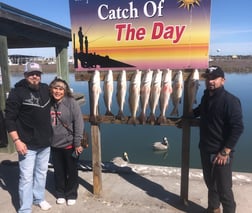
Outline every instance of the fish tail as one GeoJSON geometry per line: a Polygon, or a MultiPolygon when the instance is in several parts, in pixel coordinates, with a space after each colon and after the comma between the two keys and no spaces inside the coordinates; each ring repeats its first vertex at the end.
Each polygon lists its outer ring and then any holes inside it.
{"type": "Polygon", "coordinates": [[[138,119],[139,119],[140,124],[145,124],[146,122],[146,116],[144,112],[141,112],[141,113],[138,119]]]}
{"type": "Polygon", "coordinates": [[[127,123],[130,124],[136,125],[137,124],[137,120],[136,117],[131,117],[129,118],[127,123]]]}
{"type": "Polygon", "coordinates": [[[99,116],[95,115],[90,115],[89,120],[90,123],[94,125],[97,125],[101,119],[100,118],[99,116]]]}
{"type": "Polygon", "coordinates": [[[107,109],[105,115],[108,116],[114,116],[114,115],[111,111],[107,109]]]}
{"type": "Polygon", "coordinates": [[[117,116],[116,114],[116,119],[124,121],[125,119],[125,117],[122,111],[123,110],[119,110],[117,116]]]}
{"type": "Polygon", "coordinates": [[[165,116],[161,115],[160,115],[157,120],[157,124],[165,124],[167,120],[165,116]]]}
{"type": "Polygon", "coordinates": [[[179,116],[178,108],[176,107],[175,106],[170,114],[172,116],[179,116]]]}
{"type": "Polygon", "coordinates": [[[155,124],[155,122],[156,118],[154,113],[151,113],[147,120],[148,123],[151,124],[155,124]]]}

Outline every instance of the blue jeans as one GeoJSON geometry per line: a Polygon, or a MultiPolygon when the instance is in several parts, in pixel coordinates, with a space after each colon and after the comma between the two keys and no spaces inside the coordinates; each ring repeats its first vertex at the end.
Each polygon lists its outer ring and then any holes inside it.
{"type": "Polygon", "coordinates": [[[38,205],[40,202],[44,200],[45,188],[49,157],[50,155],[50,147],[46,147],[48,148],[44,148],[33,150],[29,150],[25,156],[19,154],[19,168],[20,172],[19,181],[19,190],[20,208],[17,213],[32,213],[32,204],[38,205]]]}

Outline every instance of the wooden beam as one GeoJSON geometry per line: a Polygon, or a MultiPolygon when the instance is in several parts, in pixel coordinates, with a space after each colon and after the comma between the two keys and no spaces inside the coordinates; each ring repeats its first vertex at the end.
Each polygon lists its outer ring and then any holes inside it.
{"type": "Polygon", "coordinates": [[[101,195],[102,189],[102,176],[101,156],[101,144],[100,133],[100,129],[99,125],[91,125],[91,131],[92,149],[92,158],[93,176],[93,194],[98,196],[101,195]]]}
{"type": "MultiPolygon", "coordinates": [[[[101,152],[101,143],[100,128],[99,124],[95,124],[91,123],[91,132],[92,152],[92,157],[93,177],[93,194],[97,196],[100,196],[102,191],[102,179],[101,152]]],[[[89,81],[89,100],[92,100],[92,94],[91,81],[89,81]]],[[[94,107],[92,101],[89,102],[90,106],[90,115],[91,113],[91,109],[94,107]]]]}
{"type": "MultiPolygon", "coordinates": [[[[78,81],[88,81],[90,80],[92,75],[93,75],[94,71],[76,71],[75,74],[75,80],[78,81]]],[[[186,70],[182,70],[183,72],[183,78],[186,79],[189,77],[193,70],[188,70],[188,69],[186,70]]],[[[109,68],[106,70],[101,70],[100,73],[100,77],[101,81],[103,81],[109,69],[109,68]]],[[[117,70],[113,71],[113,77],[115,81],[117,80],[119,75],[121,71],[117,70]]],[[[130,80],[132,75],[135,71],[129,70],[131,71],[126,71],[127,81],[129,81],[130,80]]],[[[199,70],[200,74],[200,80],[205,79],[202,76],[202,75],[204,72],[204,70],[199,70]]],[[[173,73],[173,77],[172,77],[173,79],[175,75],[178,70],[173,70],[172,75],[173,73]]],[[[142,71],[145,72],[145,70],[142,71]]]]}
{"type": "Polygon", "coordinates": [[[64,80],[69,83],[69,70],[67,54],[67,47],[56,47],[56,57],[57,71],[57,75],[59,76],[64,80]]]}
{"type": "Polygon", "coordinates": [[[1,146],[0,152],[4,152],[11,153],[15,151],[14,142],[13,144],[7,134],[3,120],[4,116],[3,112],[5,108],[6,98],[7,98],[7,94],[10,90],[10,80],[8,66],[8,52],[7,37],[3,36],[0,36],[0,85],[0,106],[1,116],[0,114],[1,119],[1,123],[0,128],[1,128],[1,132],[0,137],[1,135],[1,141],[0,146],[4,145],[3,146],[3,149],[1,146]]]}
{"type": "Polygon", "coordinates": [[[8,69],[8,50],[7,41],[7,37],[3,36],[0,36],[0,75],[0,108],[2,111],[5,107],[6,93],[10,91],[10,79],[8,69]]]}
{"type": "MultiPolygon", "coordinates": [[[[182,161],[181,170],[181,182],[180,197],[183,203],[183,204],[188,205],[189,178],[190,158],[190,123],[189,119],[183,119],[182,128],[182,150],[181,154],[182,158],[181,163],[182,161]]],[[[184,82],[184,92],[183,111],[183,117],[187,118],[189,114],[189,109],[188,104],[189,106],[188,94],[189,86],[189,82],[190,74],[184,82]]]]}

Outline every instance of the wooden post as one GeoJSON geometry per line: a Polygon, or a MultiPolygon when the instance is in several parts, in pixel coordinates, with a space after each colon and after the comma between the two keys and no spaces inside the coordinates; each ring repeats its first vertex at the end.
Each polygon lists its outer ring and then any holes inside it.
{"type": "MultiPolygon", "coordinates": [[[[93,177],[93,194],[97,196],[100,196],[102,191],[102,176],[101,157],[101,145],[100,128],[99,124],[95,123],[96,124],[91,123],[91,131],[92,151],[92,157],[93,177]]],[[[92,90],[91,81],[90,79],[88,83],[89,89],[89,93],[90,115],[91,113],[91,109],[95,106],[93,106],[92,90]]]]}
{"type": "Polygon", "coordinates": [[[69,83],[69,68],[67,51],[67,47],[56,47],[56,59],[57,71],[57,75],[59,76],[64,80],[69,83]]]}
{"type": "Polygon", "coordinates": [[[101,163],[101,149],[100,130],[100,126],[98,125],[91,125],[91,131],[92,149],[92,158],[93,176],[93,194],[98,196],[101,195],[102,189],[102,179],[101,170],[102,172],[101,163]]]}
{"type": "Polygon", "coordinates": [[[2,120],[3,120],[4,115],[3,114],[3,110],[5,109],[5,105],[7,96],[7,94],[10,90],[10,81],[8,65],[8,52],[7,37],[3,36],[0,36],[0,79],[0,108],[2,121],[1,119],[1,141],[0,145],[3,145],[3,148],[0,149],[0,152],[4,152],[11,153],[15,151],[15,149],[14,145],[9,138],[5,129],[5,126],[2,120]]]}
{"type": "Polygon", "coordinates": [[[189,105],[188,100],[188,92],[189,86],[188,88],[188,83],[190,76],[189,74],[189,76],[184,82],[184,93],[183,110],[182,129],[182,156],[181,175],[181,186],[180,197],[184,204],[188,206],[188,201],[189,175],[190,149],[190,123],[188,119],[185,117],[187,117],[189,113],[188,106],[189,105]]]}
{"type": "Polygon", "coordinates": [[[8,69],[8,52],[7,41],[7,37],[3,36],[0,36],[0,74],[0,108],[2,111],[5,107],[6,93],[10,91],[10,79],[8,69]]]}

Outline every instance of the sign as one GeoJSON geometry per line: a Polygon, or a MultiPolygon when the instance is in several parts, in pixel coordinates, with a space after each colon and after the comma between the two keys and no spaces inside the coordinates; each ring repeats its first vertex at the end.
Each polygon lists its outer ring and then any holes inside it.
{"type": "Polygon", "coordinates": [[[72,37],[74,53],[75,67],[76,71],[85,70],[91,70],[96,68],[118,70],[124,69],[128,70],[143,69],[185,69],[204,68],[208,67],[208,58],[210,34],[210,10],[211,0],[119,0],[69,0],[72,30],[72,37]]]}

